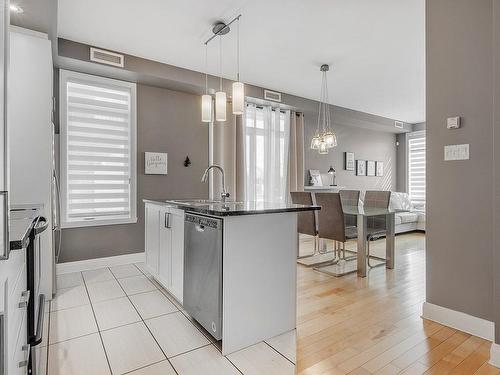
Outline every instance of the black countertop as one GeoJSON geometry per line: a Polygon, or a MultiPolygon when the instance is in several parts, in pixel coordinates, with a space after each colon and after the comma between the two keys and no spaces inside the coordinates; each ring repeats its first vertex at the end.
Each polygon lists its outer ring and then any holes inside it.
{"type": "Polygon", "coordinates": [[[156,204],[172,206],[190,212],[198,213],[216,216],[233,216],[250,215],[295,212],[299,212],[319,210],[320,206],[311,206],[271,202],[254,202],[250,201],[238,202],[226,202],[226,203],[194,199],[191,200],[145,199],[142,201],[156,204]]]}
{"type": "Polygon", "coordinates": [[[10,250],[18,250],[24,248],[28,245],[30,233],[34,224],[34,220],[40,213],[40,206],[28,205],[24,206],[21,205],[17,206],[12,206],[10,211],[9,230],[10,250]]]}

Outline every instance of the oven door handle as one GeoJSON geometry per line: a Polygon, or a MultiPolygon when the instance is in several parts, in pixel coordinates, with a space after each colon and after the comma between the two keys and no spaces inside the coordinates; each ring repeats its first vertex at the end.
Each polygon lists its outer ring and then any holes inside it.
{"type": "Polygon", "coordinates": [[[48,221],[45,217],[41,216],[39,216],[36,220],[33,230],[34,235],[36,236],[40,234],[46,230],[48,226],[48,221]]]}
{"type": "Polygon", "coordinates": [[[44,294],[40,294],[39,299],[37,323],[37,331],[34,337],[31,337],[30,340],[29,344],[30,344],[32,348],[38,345],[42,342],[43,336],[43,327],[45,311],[45,296],[44,294]]]}

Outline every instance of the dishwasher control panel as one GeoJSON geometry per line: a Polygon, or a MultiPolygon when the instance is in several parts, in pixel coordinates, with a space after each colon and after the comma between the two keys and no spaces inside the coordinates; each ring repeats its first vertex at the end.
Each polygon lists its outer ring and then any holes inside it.
{"type": "Polygon", "coordinates": [[[197,216],[186,214],[185,217],[185,221],[187,222],[191,222],[198,225],[217,229],[220,226],[221,222],[220,220],[209,218],[210,217],[197,216]]]}

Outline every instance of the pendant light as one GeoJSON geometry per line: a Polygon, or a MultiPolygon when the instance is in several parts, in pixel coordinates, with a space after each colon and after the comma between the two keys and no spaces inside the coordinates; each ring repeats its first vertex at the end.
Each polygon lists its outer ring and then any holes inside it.
{"type": "Polygon", "coordinates": [[[330,107],[328,93],[327,73],[329,70],[329,66],[326,63],[319,68],[322,73],[322,83],[320,97],[317,128],[316,132],[311,141],[310,148],[316,150],[321,154],[328,154],[329,149],[337,146],[337,140],[336,135],[332,129],[331,122],[330,107]]]}
{"type": "Polygon", "coordinates": [[[206,122],[208,123],[212,121],[212,99],[211,95],[208,94],[208,73],[207,69],[208,51],[208,45],[205,45],[205,93],[202,97],[202,122],[206,122]]]}
{"type": "Polygon", "coordinates": [[[240,35],[239,31],[240,27],[240,21],[238,17],[237,24],[237,82],[234,82],[232,86],[232,98],[233,114],[238,115],[242,115],[244,111],[244,104],[245,100],[244,89],[244,84],[240,80],[240,35]]]}
{"type": "Polygon", "coordinates": [[[226,94],[223,90],[222,66],[222,38],[219,34],[220,46],[220,84],[219,91],[216,92],[215,104],[216,110],[216,121],[222,122],[226,121],[226,94]]]}

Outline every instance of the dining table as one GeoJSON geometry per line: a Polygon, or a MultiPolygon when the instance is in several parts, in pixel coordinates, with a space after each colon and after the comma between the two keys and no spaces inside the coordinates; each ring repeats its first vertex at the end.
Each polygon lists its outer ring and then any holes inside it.
{"type": "Polygon", "coordinates": [[[395,263],[395,214],[402,211],[388,208],[364,207],[360,205],[356,206],[343,205],[343,209],[344,215],[352,215],[357,217],[357,275],[360,277],[366,277],[367,273],[367,244],[369,231],[368,224],[368,219],[372,217],[386,217],[386,226],[385,230],[386,242],[386,269],[394,269],[395,263]]]}

